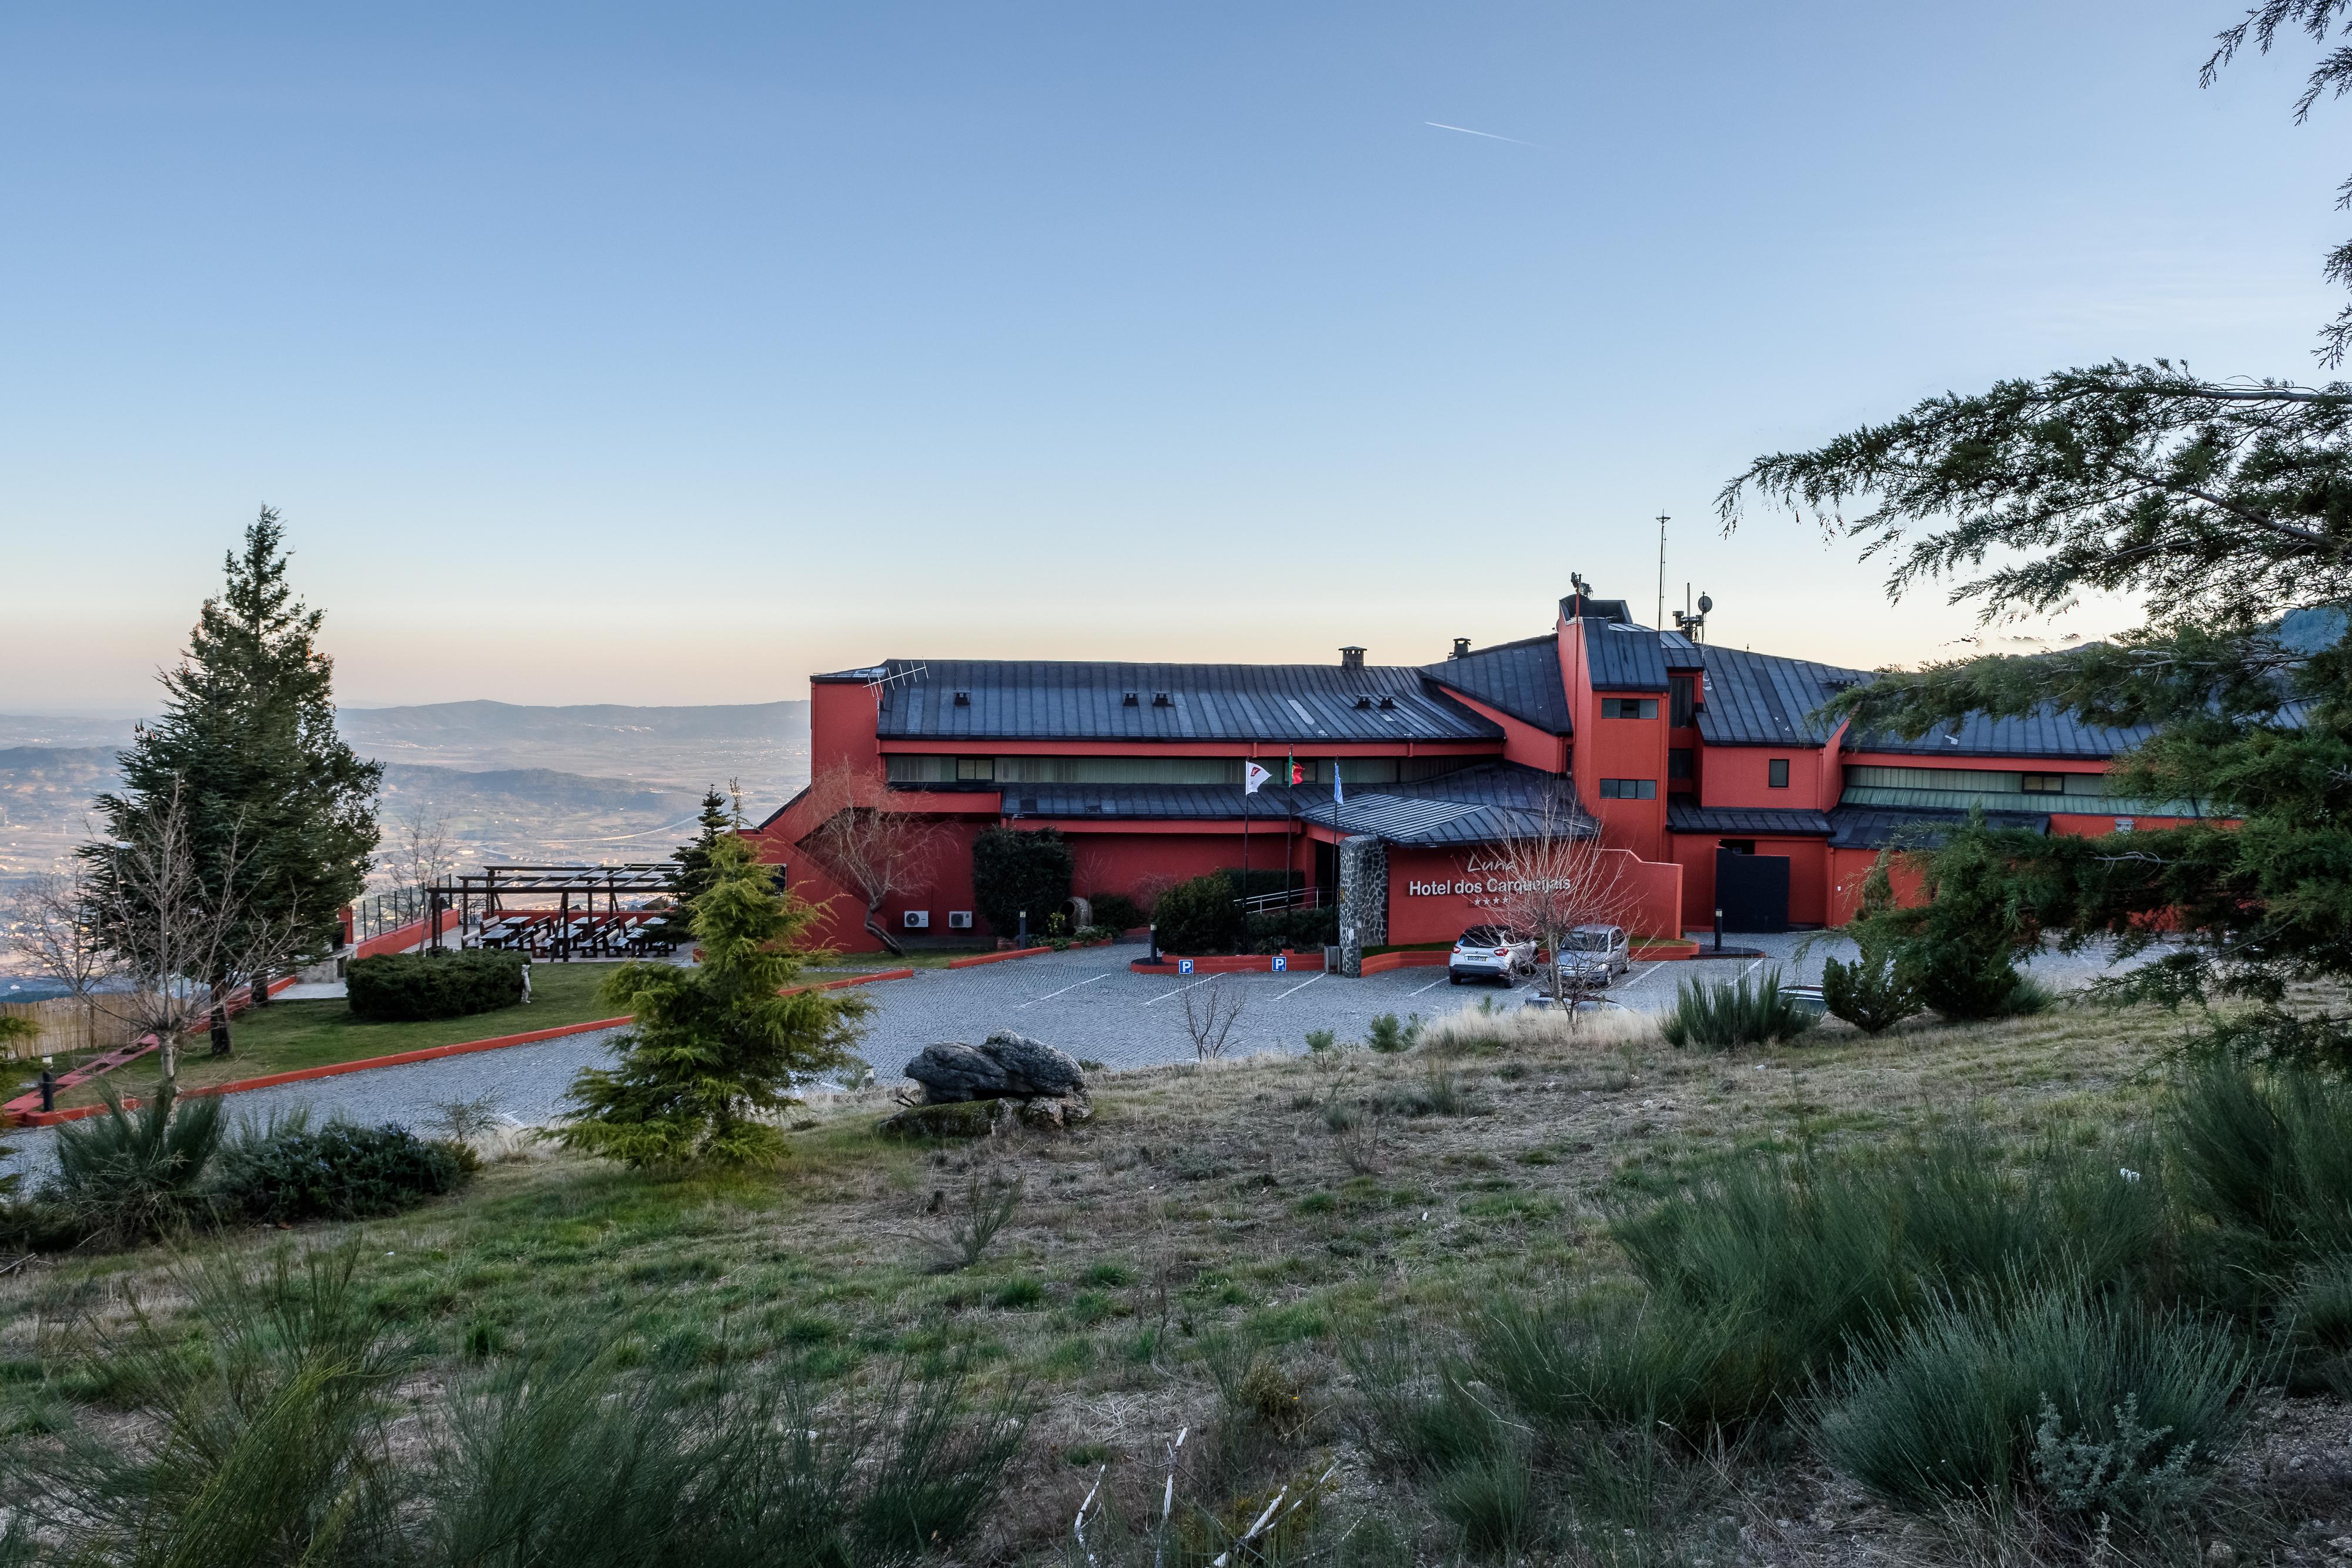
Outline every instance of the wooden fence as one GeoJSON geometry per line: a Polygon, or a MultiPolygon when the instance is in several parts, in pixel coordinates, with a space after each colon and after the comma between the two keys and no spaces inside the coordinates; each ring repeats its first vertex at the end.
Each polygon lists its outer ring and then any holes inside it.
{"type": "Polygon", "coordinates": [[[33,1021],[42,1032],[33,1039],[0,1044],[0,1057],[27,1060],[47,1055],[68,1056],[114,1049],[131,1043],[136,1034],[133,1027],[98,1003],[80,1003],[68,997],[20,1003],[0,1003],[0,1016],[22,1018],[33,1021]]]}

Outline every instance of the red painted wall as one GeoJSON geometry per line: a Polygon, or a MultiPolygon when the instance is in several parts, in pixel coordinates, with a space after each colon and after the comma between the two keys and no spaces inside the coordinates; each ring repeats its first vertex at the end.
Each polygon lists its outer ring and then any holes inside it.
{"type": "Polygon", "coordinates": [[[1465,706],[1505,729],[1502,755],[1506,760],[1552,773],[1565,772],[1568,766],[1569,738],[1553,735],[1506,714],[1449,685],[1444,690],[1465,706]]]}
{"type": "MultiPolygon", "coordinates": [[[[1496,917],[1489,897],[1482,891],[1490,873],[1470,867],[1476,852],[1469,850],[1391,848],[1389,857],[1389,944],[1397,945],[1453,940],[1466,927],[1496,917]],[[1412,890],[1416,883],[1445,885],[1446,893],[1416,894],[1412,890]],[[1466,884],[1482,889],[1475,893],[1456,891],[1466,884]]],[[[1680,937],[1683,868],[1670,863],[1644,862],[1622,850],[1613,852],[1623,857],[1622,869],[1633,901],[1624,923],[1639,937],[1680,937]]]]}
{"type": "Polygon", "coordinates": [[[1581,622],[1561,620],[1557,626],[1575,735],[1570,761],[1579,800],[1601,823],[1604,843],[1630,851],[1644,861],[1659,862],[1665,849],[1667,719],[1671,714],[1666,694],[1595,694],[1586,661],[1581,622]],[[1659,700],[1658,716],[1654,720],[1601,718],[1600,696],[1618,695],[1654,695],[1659,700]],[[1655,798],[1649,801],[1602,800],[1599,791],[1602,778],[1650,779],[1655,782],[1655,798]]]}
{"type": "Polygon", "coordinates": [[[1822,754],[1809,747],[1775,747],[1719,746],[1707,748],[1700,798],[1703,806],[1774,809],[1822,810],[1822,754]],[[1786,789],[1769,786],[1769,762],[1780,758],[1788,759],[1790,782],[1786,789]]]}

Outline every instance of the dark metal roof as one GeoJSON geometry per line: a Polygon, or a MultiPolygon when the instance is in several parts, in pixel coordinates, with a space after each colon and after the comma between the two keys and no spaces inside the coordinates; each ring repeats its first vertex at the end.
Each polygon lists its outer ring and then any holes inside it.
{"type": "Polygon", "coordinates": [[[1847,737],[1845,749],[1917,756],[1985,756],[2104,760],[2139,745],[2154,732],[2153,726],[2115,729],[2088,725],[2074,715],[2047,706],[2027,716],[1994,719],[1972,714],[1958,726],[1940,725],[1914,741],[1883,732],[1847,737]]]}
{"type": "Polygon", "coordinates": [[[1337,742],[1498,740],[1501,728],[1427,685],[1417,668],[1387,666],[1182,664],[1052,662],[892,660],[877,685],[877,734],[886,740],[1084,739],[1111,742],[1192,741],[1337,742]]]}
{"type": "Polygon", "coordinates": [[[1477,650],[1422,667],[1427,677],[1551,734],[1566,737],[1574,733],[1555,633],[1477,650]]]}
{"type": "Polygon", "coordinates": [[[1590,683],[1595,691],[1630,691],[1662,694],[1668,688],[1667,663],[1658,632],[1623,620],[1597,620],[1589,616],[1579,624],[1583,634],[1590,683]]]}
{"type": "Polygon", "coordinates": [[[1729,834],[1811,835],[1830,833],[1831,825],[1827,813],[1819,810],[1710,807],[1682,800],[1669,800],[1666,827],[1675,832],[1729,834]]]}
{"type": "MultiPolygon", "coordinates": [[[[1828,813],[1831,827],[1830,846],[1835,848],[1885,849],[1899,838],[1904,847],[1933,848],[1941,841],[1942,832],[1968,821],[1971,813],[1963,810],[1841,806],[1828,813]]],[[[2046,813],[1985,812],[1982,819],[1989,827],[2048,833],[2050,820],[2046,813]]]]}
{"type": "Polygon", "coordinates": [[[1780,656],[1708,646],[1702,650],[1706,669],[1704,704],[1696,718],[1702,739],[1708,745],[1770,745],[1819,747],[1832,731],[1813,716],[1817,710],[1847,686],[1870,679],[1868,673],[1780,656]]]}
{"type": "MultiPolygon", "coordinates": [[[[1338,806],[1328,799],[1300,812],[1301,820],[1349,835],[1372,834],[1391,843],[1416,847],[1480,844],[1539,831],[1542,821],[1537,813],[1516,808],[1455,800],[1411,798],[1370,791],[1338,806]]],[[[1580,813],[1570,830],[1578,838],[1597,834],[1599,825],[1580,813]]]]}

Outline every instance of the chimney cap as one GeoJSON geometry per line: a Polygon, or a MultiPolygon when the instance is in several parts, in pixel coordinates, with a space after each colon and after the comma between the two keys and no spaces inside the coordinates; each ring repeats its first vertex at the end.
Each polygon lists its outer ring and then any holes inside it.
{"type": "Polygon", "coordinates": [[[1455,637],[1453,641],[1453,650],[1450,657],[1457,659],[1466,656],[1471,649],[1471,639],[1467,637],[1455,637]]]}
{"type": "Polygon", "coordinates": [[[1360,669],[1363,667],[1365,648],[1360,645],[1345,645],[1339,649],[1342,669],[1360,669]]]}

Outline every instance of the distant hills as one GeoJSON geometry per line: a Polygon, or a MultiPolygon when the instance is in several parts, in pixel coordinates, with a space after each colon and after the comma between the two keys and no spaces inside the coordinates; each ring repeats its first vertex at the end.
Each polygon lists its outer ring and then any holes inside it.
{"type": "MultiPolygon", "coordinates": [[[[747,811],[762,816],[803,784],[808,777],[807,703],[653,706],[610,705],[541,706],[473,701],[339,711],[338,727],[356,750],[386,765],[381,815],[387,826],[415,812],[444,821],[468,862],[637,860],[660,857],[687,834],[704,789],[740,785],[747,811]]],[[[116,753],[132,738],[130,720],[0,715],[0,882],[55,868],[89,833],[89,800],[119,781],[116,753]]]]}

